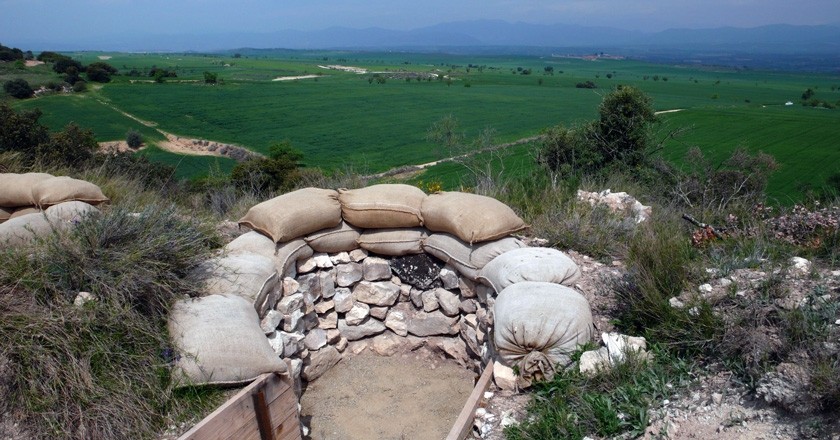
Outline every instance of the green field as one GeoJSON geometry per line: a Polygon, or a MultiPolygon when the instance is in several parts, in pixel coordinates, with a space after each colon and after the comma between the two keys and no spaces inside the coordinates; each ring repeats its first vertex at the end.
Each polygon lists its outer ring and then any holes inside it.
{"type": "MultiPolygon", "coordinates": [[[[658,65],[629,60],[588,60],[548,57],[500,56],[352,52],[244,50],[239,58],[232,54],[131,54],[84,52],[69,54],[86,64],[104,57],[124,74],[134,69],[145,76],[116,76],[112,82],[79,96],[56,96],[17,103],[24,108],[39,107],[44,113],[43,122],[56,129],[72,120],[94,129],[99,140],[122,139],[129,128],[138,129],[154,141],[156,131],[118,113],[115,108],[156,124],[156,128],[182,136],[236,144],[264,153],[273,142],[287,139],[304,153],[306,164],[328,168],[352,166],[358,172],[376,172],[399,166],[426,162],[450,155],[426,139],[426,132],[434,122],[449,114],[455,116],[468,140],[488,126],[496,130],[496,142],[507,142],[536,134],[554,124],[573,124],[594,118],[602,96],[619,83],[637,86],[652,97],[656,110],[686,109],[662,115],[663,127],[689,126],[694,128],[665,151],[668,158],[679,160],[690,145],[697,145],[717,159],[738,145],[774,154],[782,167],[771,183],[771,192],[781,199],[799,198],[802,185],[820,186],[836,169],[840,146],[830,141],[839,137],[838,110],[805,108],[798,104],[802,91],[811,87],[819,98],[832,103],[840,101],[839,76],[658,65]],[[157,85],[145,74],[153,66],[177,71],[178,77],[157,85]],[[333,64],[366,68],[371,72],[363,75],[318,67],[333,64]],[[431,81],[401,78],[410,73],[446,75],[431,81]],[[217,72],[221,84],[205,85],[202,80],[204,71],[217,72]],[[271,81],[279,76],[314,75],[318,78],[292,81],[271,81]],[[577,82],[594,81],[598,89],[576,89],[577,82]],[[389,79],[382,85],[372,80],[375,72],[389,79]],[[782,106],[791,100],[795,106],[782,106]]],[[[195,168],[178,169],[181,176],[197,174],[212,160],[205,158],[182,159],[153,149],[148,156],[171,164],[195,162],[195,168]]],[[[459,169],[451,164],[438,169],[446,182],[454,182],[459,169]]]]}

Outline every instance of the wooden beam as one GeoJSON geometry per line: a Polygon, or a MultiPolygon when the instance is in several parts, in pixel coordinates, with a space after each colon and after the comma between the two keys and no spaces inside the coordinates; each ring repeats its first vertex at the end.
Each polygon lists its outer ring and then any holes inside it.
{"type": "Polygon", "coordinates": [[[252,395],[255,411],[256,420],[257,422],[261,440],[274,440],[273,430],[271,424],[271,416],[270,411],[265,399],[265,393],[261,387],[256,393],[252,395]]]}
{"type": "Polygon", "coordinates": [[[473,424],[475,412],[479,406],[488,387],[493,375],[493,365],[489,364],[485,368],[461,412],[455,422],[451,430],[445,440],[463,440],[471,430],[473,424]]]}

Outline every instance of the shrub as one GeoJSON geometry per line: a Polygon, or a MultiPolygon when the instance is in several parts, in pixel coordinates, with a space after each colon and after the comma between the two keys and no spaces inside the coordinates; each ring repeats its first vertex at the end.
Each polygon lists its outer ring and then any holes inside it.
{"type": "Polygon", "coordinates": [[[655,119],[651,99],[637,88],[626,86],[620,86],[603,98],[598,110],[599,116],[595,127],[596,143],[605,161],[610,162],[618,161],[624,164],[633,166],[642,162],[645,158],[650,142],[650,125],[655,119]]]}
{"type": "Polygon", "coordinates": [[[62,131],[50,135],[49,141],[38,145],[37,150],[37,158],[49,164],[57,166],[64,166],[79,167],[92,157],[94,152],[98,150],[98,145],[91,130],[79,128],[75,123],[68,124],[62,131]]]}
{"type": "Polygon", "coordinates": [[[303,157],[302,153],[292,147],[290,141],[284,141],[269,147],[269,158],[252,158],[245,162],[236,165],[232,171],[230,179],[233,184],[239,188],[255,194],[264,194],[269,191],[287,191],[293,187],[298,177],[298,169],[303,165],[299,162],[303,157]]]}
{"type": "Polygon", "coordinates": [[[217,82],[217,74],[211,72],[205,71],[203,74],[204,78],[204,82],[207,84],[216,84],[217,82]]]}
{"type": "Polygon", "coordinates": [[[76,80],[73,84],[72,90],[75,92],[79,93],[83,92],[87,90],[87,84],[85,81],[81,80],[76,80]]]}
{"type": "Polygon", "coordinates": [[[128,147],[134,149],[138,149],[143,143],[143,138],[140,132],[132,129],[126,133],[126,140],[128,147]]]}
{"type": "Polygon", "coordinates": [[[18,99],[24,99],[32,97],[34,95],[34,91],[31,87],[27,81],[21,78],[17,78],[4,83],[4,91],[11,96],[18,99]]]}
{"type": "Polygon", "coordinates": [[[112,74],[116,74],[118,72],[116,68],[104,62],[94,62],[86,67],[86,74],[89,80],[94,82],[105,83],[110,82],[112,74]]]}
{"type": "Polygon", "coordinates": [[[588,80],[584,82],[580,82],[575,85],[576,88],[580,88],[593,89],[597,88],[597,85],[593,82],[590,80],[588,80]]]}

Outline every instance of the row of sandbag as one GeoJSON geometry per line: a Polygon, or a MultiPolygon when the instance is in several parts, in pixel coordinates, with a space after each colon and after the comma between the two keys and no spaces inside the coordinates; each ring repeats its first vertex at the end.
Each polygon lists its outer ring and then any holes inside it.
{"type": "Polygon", "coordinates": [[[511,235],[526,228],[525,223],[506,205],[493,198],[461,192],[444,192],[428,195],[418,188],[403,184],[381,184],[358,189],[342,189],[338,190],[307,188],[281,195],[252,207],[239,223],[265,234],[276,242],[281,243],[304,237],[315,232],[339,226],[343,220],[349,225],[363,229],[411,228],[423,226],[429,231],[449,233],[468,243],[475,243],[493,240],[511,235]]]}
{"type": "Polygon", "coordinates": [[[88,216],[100,212],[97,208],[87,203],[78,201],[69,201],[50,206],[42,212],[39,210],[21,215],[0,223],[0,247],[14,247],[24,245],[33,241],[77,224],[88,216]]]}
{"type": "Polygon", "coordinates": [[[97,185],[83,180],[75,179],[65,176],[55,176],[45,173],[0,173],[0,223],[16,217],[44,210],[51,206],[70,201],[79,201],[94,205],[109,201],[97,185]]]}

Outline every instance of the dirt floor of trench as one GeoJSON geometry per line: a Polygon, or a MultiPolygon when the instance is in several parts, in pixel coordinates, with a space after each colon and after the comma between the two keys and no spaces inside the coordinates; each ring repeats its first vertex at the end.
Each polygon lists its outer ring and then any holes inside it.
{"type": "Polygon", "coordinates": [[[474,373],[449,360],[437,360],[433,362],[408,354],[385,357],[363,353],[343,360],[324,375],[308,385],[301,399],[301,419],[311,428],[309,438],[314,440],[421,439],[444,439],[450,430],[473,389],[474,373]]]}

